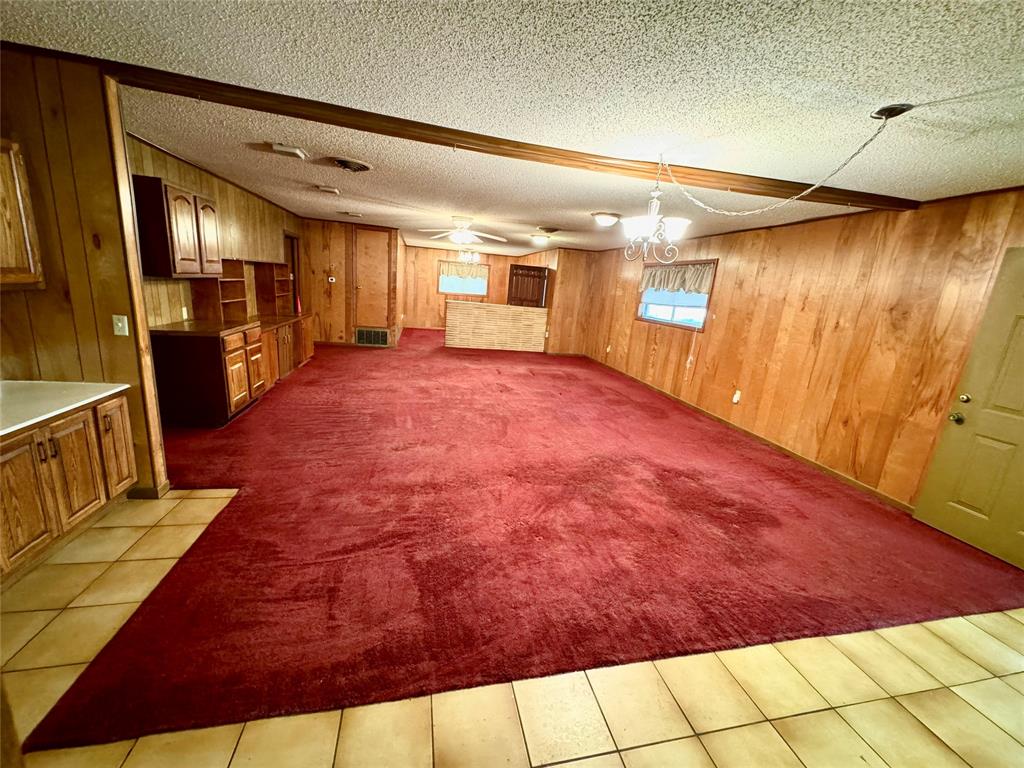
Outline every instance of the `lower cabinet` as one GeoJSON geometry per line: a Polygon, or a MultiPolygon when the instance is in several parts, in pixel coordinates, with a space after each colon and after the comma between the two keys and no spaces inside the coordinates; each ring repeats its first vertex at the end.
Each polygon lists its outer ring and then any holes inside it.
{"type": "Polygon", "coordinates": [[[313,319],[312,315],[305,315],[299,320],[299,324],[301,340],[301,362],[304,363],[313,357],[314,352],[313,319]]]}
{"type": "Polygon", "coordinates": [[[228,402],[228,409],[230,413],[235,413],[250,402],[250,397],[247,353],[244,348],[224,355],[224,364],[226,379],[228,402]]]}
{"type": "Polygon", "coordinates": [[[0,509],[0,569],[5,572],[32,558],[55,539],[104,506],[107,501],[136,483],[137,477],[126,398],[121,396],[77,412],[3,441],[0,445],[0,477],[2,481],[2,505],[0,509]]]}
{"type": "Polygon", "coordinates": [[[95,414],[93,409],[75,414],[52,424],[48,429],[47,442],[47,460],[54,485],[55,496],[62,529],[68,529],[104,505],[107,500],[106,486],[98,443],[95,414]]]}
{"type": "Polygon", "coordinates": [[[265,386],[267,390],[273,387],[280,377],[279,371],[278,354],[278,340],[276,328],[262,331],[262,341],[263,358],[265,374],[265,386]]]}
{"type": "Polygon", "coordinates": [[[127,400],[122,397],[103,403],[95,408],[100,431],[100,441],[103,457],[108,496],[112,498],[130,488],[137,481],[137,470],[127,400]]]}
{"type": "Polygon", "coordinates": [[[267,379],[262,340],[245,347],[248,372],[248,384],[250,397],[255,398],[263,394],[267,388],[267,379]]]}
{"type": "Polygon", "coordinates": [[[3,526],[0,530],[0,566],[5,572],[18,563],[29,558],[52,541],[60,530],[54,511],[55,502],[47,464],[48,456],[45,441],[45,429],[20,436],[4,443],[0,455],[0,475],[2,479],[2,500],[3,526]]]}
{"type": "Polygon", "coordinates": [[[284,378],[291,373],[294,367],[294,360],[293,356],[294,350],[293,340],[294,334],[294,324],[290,323],[285,325],[280,326],[277,330],[278,362],[278,370],[279,378],[284,378]]]}

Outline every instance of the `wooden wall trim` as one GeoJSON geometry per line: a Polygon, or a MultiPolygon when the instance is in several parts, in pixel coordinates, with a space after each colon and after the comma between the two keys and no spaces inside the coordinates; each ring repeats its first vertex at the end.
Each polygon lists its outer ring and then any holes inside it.
{"type": "MultiPolygon", "coordinates": [[[[318,101],[280,94],[134,65],[14,44],[4,44],[9,47],[84,62],[101,68],[104,73],[127,85],[254,110],[268,112],[376,134],[510,158],[650,180],[656,180],[660,174],[658,163],[618,158],[518,141],[359,110],[318,101]]],[[[672,173],[680,183],[692,186],[776,198],[785,198],[805,191],[810,184],[744,174],[685,166],[672,165],[672,173]]],[[[919,202],[908,199],[823,186],[805,196],[805,201],[874,209],[910,210],[918,207],[919,202]]]]}
{"type": "Polygon", "coordinates": [[[149,464],[151,468],[151,482],[139,490],[141,495],[158,497],[166,493],[170,485],[167,471],[155,378],[155,374],[144,295],[130,171],[128,165],[126,138],[121,117],[119,85],[112,78],[103,77],[103,86],[107,112],[109,134],[115,173],[115,180],[125,251],[125,260],[139,368],[139,379],[148,445],[149,464]]]}

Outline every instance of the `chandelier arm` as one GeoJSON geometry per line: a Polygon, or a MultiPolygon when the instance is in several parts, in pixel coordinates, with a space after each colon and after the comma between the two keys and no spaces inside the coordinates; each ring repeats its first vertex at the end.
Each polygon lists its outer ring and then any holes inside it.
{"type": "Polygon", "coordinates": [[[791,197],[758,209],[741,211],[732,211],[716,208],[705,203],[695,197],[675,179],[670,165],[659,159],[659,175],[661,165],[665,168],[671,181],[689,201],[708,212],[725,216],[748,216],[767,212],[781,207],[798,200],[813,192],[824,185],[842,170],[859,155],[882,133],[888,122],[888,118],[883,117],[879,126],[871,136],[865,141],[848,157],[830,173],[814,185],[791,197]]]}

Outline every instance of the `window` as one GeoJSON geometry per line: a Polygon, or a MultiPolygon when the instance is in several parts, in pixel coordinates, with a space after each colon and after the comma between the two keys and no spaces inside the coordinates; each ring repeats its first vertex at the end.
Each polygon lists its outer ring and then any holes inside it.
{"type": "Polygon", "coordinates": [[[444,294],[486,296],[488,292],[489,267],[487,265],[470,263],[442,261],[439,264],[439,273],[438,292],[444,294]]]}
{"type": "Polygon", "coordinates": [[[680,326],[696,330],[704,330],[717,261],[701,261],[661,266],[644,267],[641,279],[641,292],[638,310],[638,319],[680,326]]]}

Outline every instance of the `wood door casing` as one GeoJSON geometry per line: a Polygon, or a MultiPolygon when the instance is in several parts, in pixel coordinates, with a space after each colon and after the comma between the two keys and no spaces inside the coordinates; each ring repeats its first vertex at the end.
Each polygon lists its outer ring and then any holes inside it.
{"type": "Polygon", "coordinates": [[[390,299],[390,267],[392,233],[388,230],[367,229],[356,227],[354,233],[355,326],[362,327],[387,328],[389,319],[390,299]]]}
{"type": "Polygon", "coordinates": [[[113,498],[131,487],[137,480],[137,470],[127,402],[126,398],[120,397],[97,406],[96,413],[100,431],[100,442],[103,456],[108,496],[113,498]]]}
{"type": "Polygon", "coordinates": [[[211,200],[196,196],[195,200],[198,246],[200,258],[200,267],[203,274],[223,274],[222,251],[220,238],[219,217],[215,203],[211,200]]]}
{"type": "Polygon", "coordinates": [[[48,464],[51,474],[62,527],[66,531],[104,505],[107,500],[103,466],[101,459],[93,411],[89,409],[69,416],[50,425],[47,436],[48,464]]]}
{"type": "Polygon", "coordinates": [[[915,510],[916,518],[1024,569],[1024,387],[1024,247],[1007,251],[957,390],[949,408],[951,417],[939,441],[915,510]]]}
{"type": "Polygon", "coordinates": [[[195,196],[167,184],[165,188],[171,254],[174,275],[201,274],[201,267],[197,223],[195,196]]]}
{"type": "Polygon", "coordinates": [[[224,360],[229,406],[229,410],[232,414],[245,406],[250,400],[248,373],[248,364],[246,350],[243,348],[225,355],[224,360]]]}
{"type": "Polygon", "coordinates": [[[0,562],[6,571],[22,560],[28,558],[51,541],[59,530],[56,520],[51,514],[53,507],[52,483],[47,466],[48,459],[45,430],[38,430],[5,442],[0,450],[0,502],[2,506],[2,529],[0,533],[0,562]]]}
{"type": "Polygon", "coordinates": [[[43,279],[41,256],[37,229],[31,201],[25,163],[18,144],[5,139],[0,141],[0,284],[22,286],[41,283],[43,279]]]}

